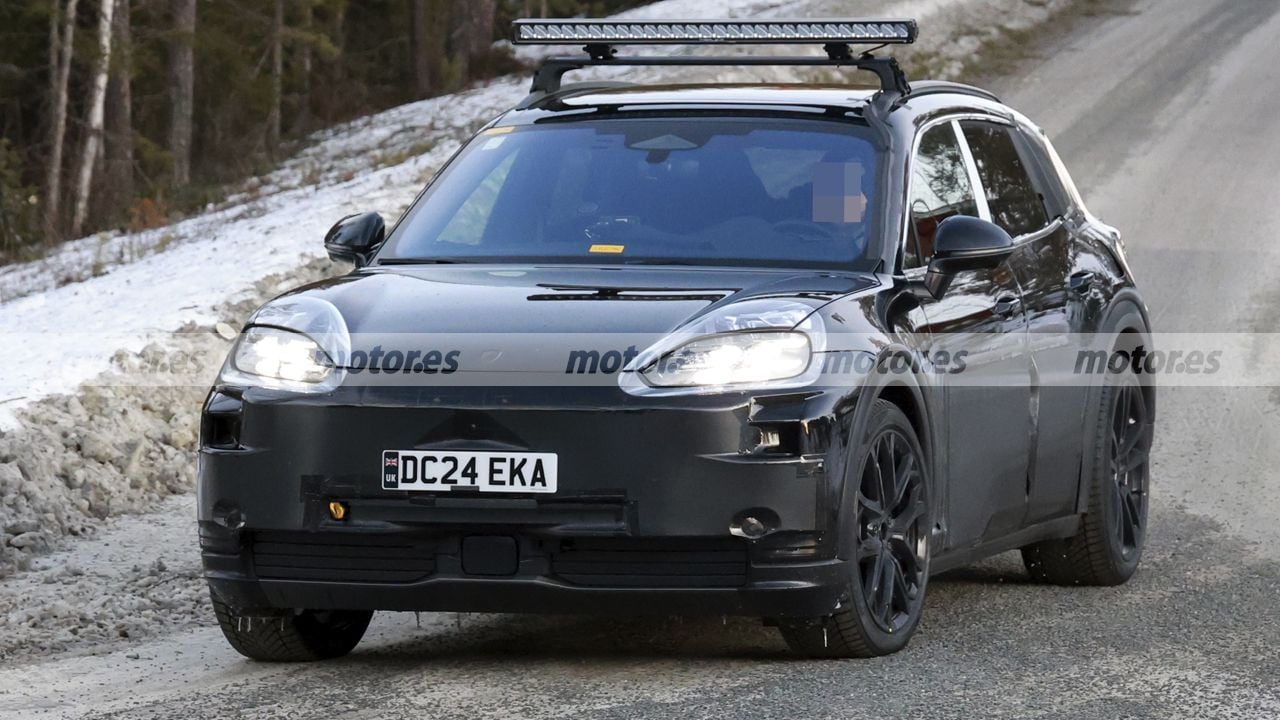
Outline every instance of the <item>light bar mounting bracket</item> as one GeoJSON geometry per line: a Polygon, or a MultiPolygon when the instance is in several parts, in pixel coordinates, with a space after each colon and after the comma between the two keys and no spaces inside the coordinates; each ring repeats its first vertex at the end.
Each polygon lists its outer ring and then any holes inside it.
{"type": "Polygon", "coordinates": [[[549,95],[560,90],[563,77],[567,72],[592,67],[621,66],[780,66],[849,67],[873,73],[878,77],[881,91],[902,95],[910,93],[910,86],[905,74],[895,59],[864,53],[855,56],[847,43],[830,43],[823,45],[828,57],[799,56],[617,56],[614,46],[603,44],[589,44],[584,47],[585,56],[566,56],[546,58],[535,72],[530,93],[549,95]]]}

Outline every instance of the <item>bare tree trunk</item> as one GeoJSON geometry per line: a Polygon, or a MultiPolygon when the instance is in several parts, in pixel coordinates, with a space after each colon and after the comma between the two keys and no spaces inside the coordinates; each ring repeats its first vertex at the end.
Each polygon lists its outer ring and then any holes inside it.
{"type": "Polygon", "coordinates": [[[297,108],[297,124],[303,133],[309,132],[311,128],[310,112],[311,108],[311,78],[313,66],[312,58],[313,56],[312,45],[314,41],[312,32],[313,24],[313,11],[312,0],[301,0],[300,4],[301,14],[301,27],[303,34],[303,41],[298,49],[299,55],[299,89],[297,108]]]}
{"type": "Polygon", "coordinates": [[[98,56],[96,60],[92,77],[90,107],[88,112],[73,214],[71,236],[80,237],[88,210],[93,172],[98,156],[103,128],[105,99],[108,77],[112,38],[112,22],[116,0],[101,0],[98,33],[98,56]]]}
{"type": "Polygon", "coordinates": [[[173,36],[169,46],[171,113],[169,148],[173,158],[173,186],[178,187],[186,186],[190,181],[190,169],[192,145],[194,100],[194,43],[196,23],[196,0],[175,0],[172,4],[173,36]]]}
{"type": "Polygon", "coordinates": [[[60,237],[60,207],[62,162],[66,125],[68,83],[73,47],[77,0],[69,0],[63,16],[61,12],[61,0],[53,0],[50,34],[50,101],[52,105],[52,119],[50,125],[50,150],[45,185],[45,202],[44,215],[46,244],[51,244],[60,237]],[[61,16],[63,23],[61,37],[58,36],[58,21],[61,16]]]}
{"type": "Polygon", "coordinates": [[[130,0],[118,0],[113,21],[115,42],[107,91],[105,121],[105,165],[99,194],[101,213],[107,216],[119,215],[134,196],[134,141],[131,108],[131,87],[132,53],[130,0]]]}
{"type": "Polygon", "coordinates": [[[281,141],[281,119],[283,60],[283,24],[284,0],[275,0],[271,28],[271,60],[272,64],[271,79],[271,105],[267,125],[267,140],[268,152],[274,153],[281,141]]]}
{"type": "Polygon", "coordinates": [[[425,0],[425,23],[424,48],[429,76],[429,87],[432,94],[449,90],[453,79],[451,75],[452,69],[448,65],[449,36],[453,25],[452,0],[425,0]]]}
{"type": "Polygon", "coordinates": [[[544,18],[550,17],[549,16],[548,0],[541,0],[540,5],[540,13],[539,17],[544,18]]]}
{"type": "Polygon", "coordinates": [[[464,26],[457,50],[469,56],[475,56],[487,51],[493,43],[493,29],[496,11],[496,0],[461,0],[456,4],[456,9],[464,26]]]}
{"type": "Polygon", "coordinates": [[[420,99],[430,96],[432,89],[432,67],[429,11],[428,0],[412,0],[410,4],[410,44],[414,85],[414,99],[420,99]]]}

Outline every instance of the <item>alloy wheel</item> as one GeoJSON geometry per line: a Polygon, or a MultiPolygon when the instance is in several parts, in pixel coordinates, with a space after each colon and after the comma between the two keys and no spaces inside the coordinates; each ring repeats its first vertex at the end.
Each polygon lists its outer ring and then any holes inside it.
{"type": "Polygon", "coordinates": [[[918,604],[926,578],[929,534],[926,489],[919,459],[906,438],[895,428],[886,428],[872,441],[862,469],[858,494],[856,559],[862,592],[868,613],[880,629],[888,633],[898,632],[909,624],[918,604]]]}
{"type": "Polygon", "coordinates": [[[1150,426],[1146,401],[1140,386],[1134,382],[1115,388],[1109,448],[1111,488],[1115,500],[1112,504],[1112,527],[1124,557],[1129,558],[1141,547],[1147,519],[1150,445],[1150,426]]]}

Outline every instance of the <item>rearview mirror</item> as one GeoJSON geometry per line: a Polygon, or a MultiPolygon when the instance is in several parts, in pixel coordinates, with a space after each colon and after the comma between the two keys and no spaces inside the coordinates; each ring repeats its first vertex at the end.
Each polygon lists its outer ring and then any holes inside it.
{"type": "Polygon", "coordinates": [[[936,299],[945,293],[955,275],[961,272],[996,268],[1014,251],[1013,239],[1006,231],[993,223],[979,218],[957,215],[946,219],[938,226],[934,240],[934,253],[928,265],[928,270],[924,283],[929,295],[936,299]]]}
{"type": "Polygon", "coordinates": [[[325,239],[325,248],[330,258],[336,261],[351,261],[357,268],[366,265],[385,238],[385,224],[380,214],[376,212],[367,212],[360,214],[346,216],[338,221],[327,233],[325,239]]]}

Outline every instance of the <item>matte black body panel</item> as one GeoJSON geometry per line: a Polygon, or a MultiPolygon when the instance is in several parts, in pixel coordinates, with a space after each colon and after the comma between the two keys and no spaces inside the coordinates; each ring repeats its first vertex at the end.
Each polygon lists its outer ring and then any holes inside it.
{"type": "Polygon", "coordinates": [[[346,388],[316,397],[237,387],[215,387],[206,406],[199,463],[198,513],[206,574],[217,592],[242,611],[271,607],[484,611],[704,613],[810,617],[827,614],[848,598],[852,490],[845,483],[854,432],[877,396],[902,404],[922,440],[934,502],[933,568],[938,571],[1032,541],[1073,533],[1084,505],[1081,469],[1090,462],[1082,427],[1095,399],[1091,388],[1044,388],[1036,335],[1147,329],[1147,317],[1113,233],[1071,198],[1021,116],[980,93],[928,85],[917,95],[873,105],[867,92],[845,88],[570,88],[498,119],[490,126],[565,121],[602,114],[720,112],[797,115],[872,124],[886,149],[879,196],[884,237],[878,274],[733,268],[528,265],[373,265],[288,294],[323,299],[338,309],[352,333],[546,332],[666,333],[705,313],[753,298],[781,298],[809,305],[827,328],[830,350],[869,355],[880,365],[905,357],[910,373],[868,377],[862,385],[665,398],[637,398],[617,388],[346,388]],[[975,116],[1019,126],[1046,203],[1061,224],[1051,234],[1022,242],[997,269],[961,273],[940,299],[921,298],[917,277],[902,269],[908,173],[915,137],[928,123],[975,116]],[[381,489],[378,462],[383,449],[501,449],[559,453],[561,491],[551,496],[412,495],[381,489]],[[1026,384],[992,389],[956,387],[926,361],[930,353],[970,350],[969,370],[1026,377],[1026,384]],[[774,518],[775,532],[758,541],[729,532],[736,516],[747,510],[774,518]],[[753,431],[765,425],[787,434],[786,451],[766,456],[743,452],[753,431]],[[1018,353],[982,355],[981,333],[1015,338],[1018,353]],[[348,519],[334,522],[325,511],[331,500],[348,504],[348,519]],[[658,301],[620,302],[629,293],[658,293],[658,301]]]}

